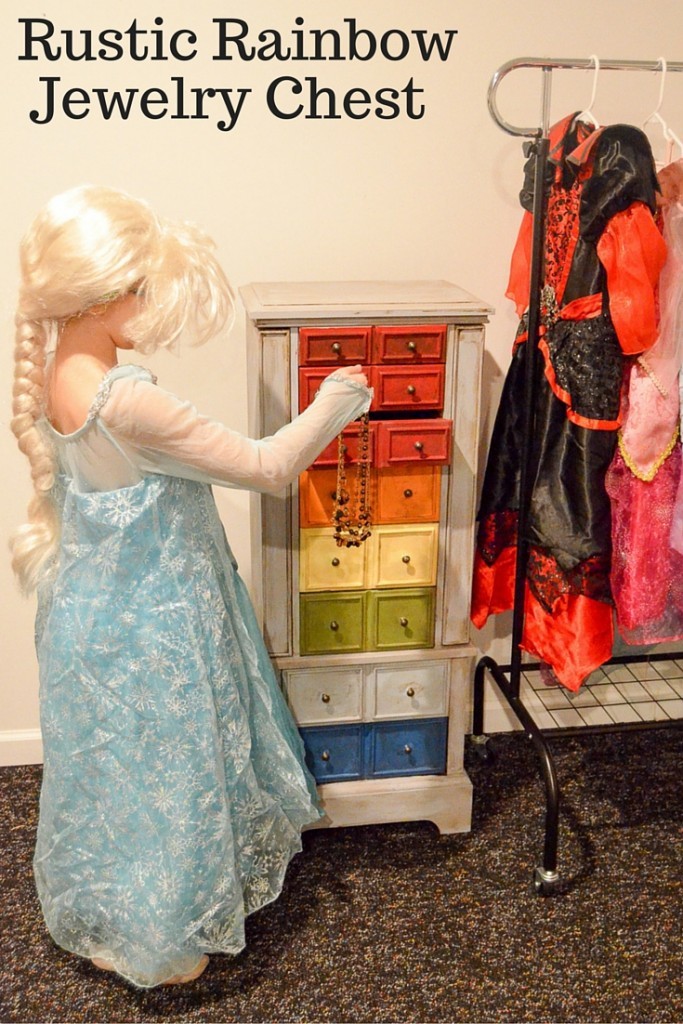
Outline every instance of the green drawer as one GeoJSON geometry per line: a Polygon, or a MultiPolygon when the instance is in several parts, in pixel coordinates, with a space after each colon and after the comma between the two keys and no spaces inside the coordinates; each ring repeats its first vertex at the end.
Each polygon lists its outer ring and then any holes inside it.
{"type": "Polygon", "coordinates": [[[363,651],[367,596],[366,592],[325,592],[319,594],[311,593],[300,596],[300,650],[302,654],[345,653],[363,651]]]}
{"type": "Polygon", "coordinates": [[[377,590],[368,592],[367,650],[386,650],[434,647],[434,588],[406,588],[390,590],[377,590]]]}

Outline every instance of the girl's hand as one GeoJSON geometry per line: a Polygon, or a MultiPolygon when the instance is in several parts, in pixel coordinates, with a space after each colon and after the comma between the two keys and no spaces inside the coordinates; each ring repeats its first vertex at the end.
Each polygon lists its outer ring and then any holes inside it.
{"type": "Polygon", "coordinates": [[[344,366],[334,371],[335,378],[344,377],[350,381],[358,385],[367,386],[368,383],[366,374],[363,371],[361,364],[357,364],[352,366],[344,366]]]}

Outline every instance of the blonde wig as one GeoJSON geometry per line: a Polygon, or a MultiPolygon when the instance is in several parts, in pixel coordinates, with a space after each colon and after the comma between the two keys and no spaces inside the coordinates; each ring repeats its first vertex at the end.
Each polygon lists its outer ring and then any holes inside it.
{"type": "Polygon", "coordinates": [[[99,186],[81,186],[54,197],[38,215],[23,240],[20,249],[21,283],[17,310],[12,429],[22,452],[29,458],[34,489],[28,510],[28,522],[19,528],[11,542],[14,569],[25,593],[34,590],[50,563],[58,542],[59,512],[51,497],[56,468],[53,450],[39,423],[44,411],[46,347],[59,338],[60,325],[97,304],[135,289],[142,298],[140,313],[127,322],[125,332],[137,350],[146,354],[171,345],[183,334],[198,344],[219,332],[234,315],[234,297],[229,284],[216,259],[212,240],[194,226],[158,217],[146,203],[117,190],[99,186]]]}

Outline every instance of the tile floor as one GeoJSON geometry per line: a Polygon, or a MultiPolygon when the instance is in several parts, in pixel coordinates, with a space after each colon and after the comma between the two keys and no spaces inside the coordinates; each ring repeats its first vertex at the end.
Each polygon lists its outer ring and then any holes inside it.
{"type": "Polygon", "coordinates": [[[644,722],[671,719],[683,719],[683,659],[671,659],[604,666],[592,674],[576,694],[558,686],[545,686],[538,670],[529,669],[523,670],[520,694],[539,727],[545,729],[644,722]]]}

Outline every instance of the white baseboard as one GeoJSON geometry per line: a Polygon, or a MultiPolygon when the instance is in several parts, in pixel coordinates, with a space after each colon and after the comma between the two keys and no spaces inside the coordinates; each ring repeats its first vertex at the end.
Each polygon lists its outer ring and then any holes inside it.
{"type": "Polygon", "coordinates": [[[485,703],[484,712],[484,726],[485,734],[516,731],[522,729],[521,725],[514,714],[508,707],[501,704],[493,703],[485,703]]]}
{"type": "MultiPolygon", "coordinates": [[[[484,731],[486,735],[501,732],[509,732],[522,730],[521,724],[505,700],[498,692],[498,688],[494,686],[487,690],[484,703],[484,731]]],[[[525,706],[540,727],[544,726],[543,718],[548,716],[543,704],[532,695],[526,693],[525,706]]],[[[472,708],[470,703],[468,718],[469,727],[468,731],[471,731],[472,716],[472,708]]]]}
{"type": "Polygon", "coordinates": [[[36,764],[43,764],[43,750],[41,733],[39,729],[26,729],[24,730],[14,730],[0,731],[0,767],[36,764]]]}
{"type": "MultiPolygon", "coordinates": [[[[43,764],[43,751],[41,731],[38,729],[0,731],[0,767],[39,764],[43,764]]],[[[486,733],[504,732],[518,730],[521,726],[509,708],[493,692],[485,702],[485,714],[484,721],[486,733]]],[[[530,711],[537,710],[535,706],[530,711]]]]}

